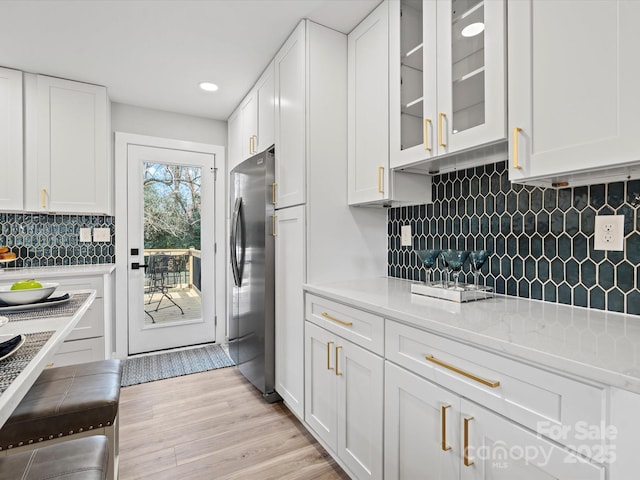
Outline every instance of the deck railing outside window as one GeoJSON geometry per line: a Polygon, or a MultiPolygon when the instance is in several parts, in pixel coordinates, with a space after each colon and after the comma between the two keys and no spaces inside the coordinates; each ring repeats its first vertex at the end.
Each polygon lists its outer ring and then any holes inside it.
{"type": "Polygon", "coordinates": [[[193,248],[187,249],[144,249],[145,264],[149,264],[149,257],[152,255],[160,254],[172,256],[169,263],[168,281],[171,286],[193,288],[200,294],[201,290],[201,251],[193,248]]]}

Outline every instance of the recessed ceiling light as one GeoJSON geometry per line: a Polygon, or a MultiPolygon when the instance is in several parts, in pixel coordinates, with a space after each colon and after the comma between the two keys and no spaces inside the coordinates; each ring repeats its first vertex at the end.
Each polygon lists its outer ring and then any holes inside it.
{"type": "Polygon", "coordinates": [[[217,91],[219,87],[215,84],[210,82],[200,82],[199,87],[203,90],[208,92],[212,92],[217,91]]]}
{"type": "Polygon", "coordinates": [[[476,22],[478,23],[473,23],[467,26],[461,31],[461,35],[464,37],[472,37],[477,35],[483,32],[485,27],[484,23],[480,22],[476,22]]]}

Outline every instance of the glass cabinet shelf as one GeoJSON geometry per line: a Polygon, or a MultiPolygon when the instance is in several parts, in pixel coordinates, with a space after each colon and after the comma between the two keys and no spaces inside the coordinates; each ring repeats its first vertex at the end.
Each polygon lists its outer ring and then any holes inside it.
{"type": "Polygon", "coordinates": [[[423,113],[423,97],[414,100],[402,106],[402,113],[405,114],[417,117],[422,121],[423,113]]]}
{"type": "Polygon", "coordinates": [[[421,43],[403,55],[402,61],[402,65],[410,67],[422,72],[423,70],[423,54],[422,50],[424,45],[421,43]]]}
{"type": "Polygon", "coordinates": [[[455,9],[452,13],[452,22],[455,23],[461,20],[474,13],[478,10],[483,8],[484,4],[484,0],[454,0],[455,9]]]}

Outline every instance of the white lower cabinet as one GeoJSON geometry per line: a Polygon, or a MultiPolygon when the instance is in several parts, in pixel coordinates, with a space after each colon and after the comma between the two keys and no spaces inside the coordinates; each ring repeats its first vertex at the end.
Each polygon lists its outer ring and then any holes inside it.
{"type": "Polygon", "coordinates": [[[602,465],[592,463],[577,453],[567,450],[510,420],[465,399],[461,399],[460,417],[462,441],[462,458],[460,479],[465,480],[548,480],[552,479],[571,480],[605,480],[606,476],[606,468],[602,465]]]}
{"type": "Polygon", "coordinates": [[[358,479],[383,479],[383,358],[360,347],[349,341],[310,322],[305,322],[305,421],[345,467],[358,479]]]}
{"type": "Polygon", "coordinates": [[[459,478],[465,480],[546,480],[551,479],[574,480],[601,480],[605,478],[605,467],[588,461],[576,453],[569,451],[512,421],[505,418],[408,371],[386,361],[385,372],[385,480],[428,478],[432,480],[451,480],[459,478]]]}
{"type": "Polygon", "coordinates": [[[385,362],[385,469],[384,478],[388,480],[411,480],[425,477],[425,473],[429,472],[429,479],[458,479],[460,470],[460,456],[459,413],[460,401],[458,396],[389,362],[385,362]]]}
{"type": "Polygon", "coordinates": [[[62,295],[67,292],[91,289],[96,291],[96,297],[91,305],[61,346],[52,361],[54,367],[62,366],[106,359],[110,357],[111,352],[112,298],[112,274],[72,277],[63,277],[46,279],[60,284],[54,295],[62,295]]]}

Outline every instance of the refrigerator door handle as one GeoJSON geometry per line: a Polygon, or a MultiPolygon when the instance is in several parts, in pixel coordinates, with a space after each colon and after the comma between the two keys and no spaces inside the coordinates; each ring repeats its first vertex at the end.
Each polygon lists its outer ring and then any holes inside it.
{"type": "Polygon", "coordinates": [[[240,220],[241,215],[242,197],[238,197],[235,201],[234,209],[232,218],[230,242],[231,264],[235,285],[240,288],[241,284],[241,273],[238,262],[237,253],[237,245],[238,239],[237,237],[239,232],[238,227],[238,223],[240,220]]]}

